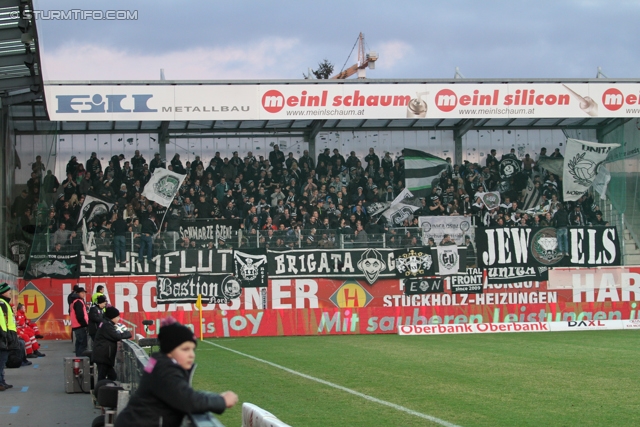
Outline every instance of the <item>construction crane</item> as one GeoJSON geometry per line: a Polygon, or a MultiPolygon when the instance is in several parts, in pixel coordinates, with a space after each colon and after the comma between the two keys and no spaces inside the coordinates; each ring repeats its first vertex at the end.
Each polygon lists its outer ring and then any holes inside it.
{"type": "MultiPolygon", "coordinates": [[[[346,79],[357,73],[358,79],[366,79],[366,68],[375,69],[375,63],[378,58],[377,52],[371,51],[367,54],[365,54],[364,39],[364,35],[361,31],[356,42],[358,46],[358,59],[357,63],[346,69],[331,77],[331,79],[346,79]]],[[[349,56],[350,57],[353,52],[353,48],[349,56]]]]}

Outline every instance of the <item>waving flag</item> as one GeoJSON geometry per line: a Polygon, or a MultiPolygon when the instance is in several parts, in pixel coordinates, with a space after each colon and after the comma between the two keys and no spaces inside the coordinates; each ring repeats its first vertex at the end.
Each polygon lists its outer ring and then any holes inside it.
{"type": "Polygon", "coordinates": [[[156,168],[149,182],[146,185],[142,194],[146,198],[168,208],[186,176],[168,170],[163,168],[156,168]]]}
{"type": "Polygon", "coordinates": [[[406,188],[415,196],[422,197],[426,196],[431,188],[433,180],[439,176],[444,169],[448,168],[448,163],[443,159],[422,151],[410,149],[404,149],[405,169],[405,176],[406,188]]]}

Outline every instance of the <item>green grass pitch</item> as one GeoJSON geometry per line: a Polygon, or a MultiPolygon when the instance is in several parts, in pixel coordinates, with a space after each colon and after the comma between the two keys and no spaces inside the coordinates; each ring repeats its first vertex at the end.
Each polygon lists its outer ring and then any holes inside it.
{"type": "MultiPolygon", "coordinates": [[[[576,332],[426,336],[369,335],[249,338],[208,340],[214,343],[359,392],[459,426],[631,426],[640,423],[640,333],[636,331],[586,331],[576,332]]],[[[294,426],[435,426],[439,424],[382,404],[365,399],[206,343],[199,343],[197,353],[198,368],[194,381],[194,388],[217,391],[232,390],[238,393],[241,402],[251,402],[271,412],[283,421],[294,426]]],[[[226,426],[240,425],[241,413],[240,404],[219,417],[226,426]]]]}

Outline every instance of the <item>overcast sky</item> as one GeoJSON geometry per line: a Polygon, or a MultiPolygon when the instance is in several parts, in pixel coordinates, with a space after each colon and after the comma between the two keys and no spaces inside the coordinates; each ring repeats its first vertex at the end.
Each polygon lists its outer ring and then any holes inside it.
{"type": "Polygon", "coordinates": [[[367,71],[368,78],[452,78],[457,66],[466,78],[594,78],[599,65],[607,76],[614,78],[639,78],[640,60],[637,50],[640,37],[640,1],[613,0],[461,1],[371,1],[283,1],[279,0],[189,1],[161,0],[148,1],[92,0],[34,0],[35,6],[46,15],[52,10],[84,9],[137,11],[137,20],[110,21],[88,20],[38,20],[44,80],[157,80],[163,67],[167,80],[276,79],[297,79],[325,58],[334,64],[337,71],[356,62],[357,50],[347,59],[360,31],[365,34],[367,49],[379,52],[376,69],[367,71]]]}

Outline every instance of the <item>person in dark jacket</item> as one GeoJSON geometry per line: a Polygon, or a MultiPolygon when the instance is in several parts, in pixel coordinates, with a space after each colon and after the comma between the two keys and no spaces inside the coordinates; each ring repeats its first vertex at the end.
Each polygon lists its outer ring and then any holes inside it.
{"type": "Polygon", "coordinates": [[[131,338],[132,336],[130,331],[123,329],[118,324],[120,320],[120,311],[116,308],[112,306],[105,310],[102,323],[99,326],[95,338],[95,342],[93,350],[93,362],[97,364],[98,372],[98,381],[105,379],[115,381],[117,376],[114,368],[118,341],[131,338]]]}
{"type": "Polygon", "coordinates": [[[123,218],[121,213],[118,213],[116,221],[112,225],[112,229],[114,237],[114,257],[116,264],[125,265],[126,263],[126,236],[129,231],[129,227],[126,222],[123,218]]]}
{"type": "Polygon", "coordinates": [[[88,315],[86,307],[86,289],[79,287],[70,305],[70,313],[72,330],[74,335],[75,343],[75,355],[78,357],[82,357],[85,350],[87,350],[88,342],[87,327],[88,329],[88,315]]]}
{"type": "Polygon", "coordinates": [[[163,320],[158,337],[160,344],[160,352],[152,354],[142,376],[138,389],[125,408],[117,417],[115,427],[179,427],[185,415],[211,411],[220,414],[237,403],[239,397],[233,392],[227,391],[219,395],[214,393],[194,390],[190,385],[190,374],[194,366],[196,341],[192,331],[170,317],[163,320]]]}
{"type": "Polygon", "coordinates": [[[94,346],[95,346],[96,333],[97,333],[99,325],[103,322],[103,317],[104,309],[107,304],[106,296],[102,295],[97,298],[95,303],[91,307],[88,314],[89,316],[89,321],[88,332],[94,346]]]}
{"type": "Polygon", "coordinates": [[[157,226],[155,222],[155,214],[151,213],[149,217],[143,220],[141,224],[141,242],[138,255],[139,262],[143,262],[144,257],[146,254],[149,265],[152,261],[153,249],[153,237],[157,231],[157,226]]]}
{"type": "Polygon", "coordinates": [[[553,219],[555,224],[556,230],[556,234],[558,246],[558,252],[562,255],[568,255],[568,229],[569,221],[567,212],[565,211],[562,202],[558,206],[558,210],[555,214],[553,219]]]}

